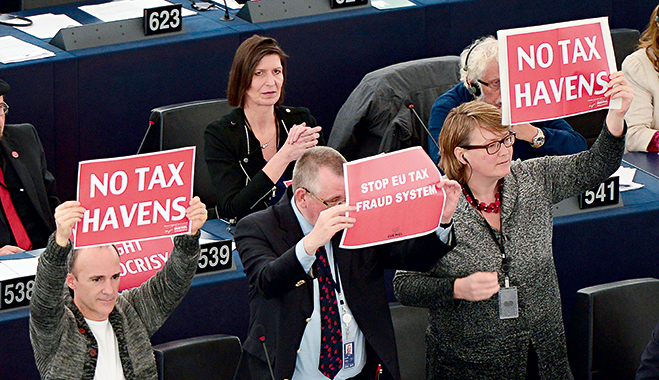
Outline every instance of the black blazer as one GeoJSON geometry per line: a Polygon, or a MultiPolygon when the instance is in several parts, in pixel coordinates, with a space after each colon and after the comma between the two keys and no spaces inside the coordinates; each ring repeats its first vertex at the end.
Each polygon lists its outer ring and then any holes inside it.
{"type": "MultiPolygon", "coordinates": [[[[0,148],[17,173],[27,194],[38,214],[50,231],[54,231],[56,227],[54,216],[54,209],[60,203],[55,194],[55,180],[53,176],[47,169],[45,154],[36,130],[31,124],[18,124],[16,125],[5,125],[2,138],[0,142],[0,148]],[[12,152],[18,153],[16,158],[12,152]]],[[[11,236],[11,230],[3,213],[0,213],[0,247],[10,243],[11,236]]]]}
{"type": "MultiPolygon", "coordinates": [[[[294,372],[297,353],[307,322],[313,311],[313,286],[312,281],[300,264],[295,254],[295,246],[303,236],[302,230],[291,206],[292,191],[289,187],[285,196],[274,206],[246,217],[239,222],[235,231],[235,241],[249,281],[250,317],[249,334],[243,346],[246,351],[262,360],[266,360],[261,342],[255,337],[254,330],[257,325],[262,325],[265,330],[267,348],[277,379],[290,379],[294,372]]],[[[367,366],[374,360],[379,360],[393,379],[400,379],[394,332],[384,285],[384,269],[403,269],[419,271],[427,271],[452,248],[440,242],[435,233],[398,243],[355,250],[346,250],[338,247],[340,232],[332,240],[334,256],[342,276],[342,282],[347,302],[368,344],[369,351],[378,356],[368,355],[367,366]]]]}
{"type": "MultiPolygon", "coordinates": [[[[204,133],[205,144],[204,153],[210,176],[218,198],[216,210],[219,218],[241,218],[250,213],[265,209],[268,205],[269,198],[276,184],[262,171],[265,164],[259,141],[249,129],[246,136],[244,111],[239,107],[228,114],[208,125],[204,133]],[[249,140],[249,152],[247,148],[249,140]]],[[[287,139],[289,130],[296,124],[306,123],[308,127],[316,127],[316,121],[306,108],[281,106],[274,109],[280,121],[278,131],[280,143],[287,139]]],[[[294,163],[290,163],[284,175],[291,179],[294,163]]],[[[320,145],[324,144],[321,138],[320,145]]]]}

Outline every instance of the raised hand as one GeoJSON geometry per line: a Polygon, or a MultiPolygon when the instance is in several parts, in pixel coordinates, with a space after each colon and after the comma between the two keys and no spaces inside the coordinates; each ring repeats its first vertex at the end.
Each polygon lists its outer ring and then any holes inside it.
{"type": "Polygon", "coordinates": [[[606,121],[607,126],[612,135],[620,137],[624,130],[624,117],[629,108],[634,96],[633,95],[633,90],[625,78],[623,72],[615,72],[610,75],[610,80],[608,83],[608,89],[604,96],[608,96],[611,99],[622,99],[622,104],[620,109],[609,109],[606,121]]]}
{"type": "Polygon", "coordinates": [[[78,222],[82,221],[85,210],[85,208],[80,205],[80,202],[76,201],[68,201],[59,205],[55,210],[55,219],[57,227],[55,237],[56,243],[63,248],[67,246],[72,233],[73,226],[78,222]]]}
{"type": "Polygon", "coordinates": [[[189,201],[189,206],[186,210],[186,214],[187,218],[191,221],[191,230],[190,235],[195,235],[207,220],[207,210],[205,204],[201,202],[200,197],[196,196],[189,201]]]}
{"type": "Polygon", "coordinates": [[[352,227],[356,219],[345,216],[346,212],[356,211],[356,207],[342,204],[323,210],[320,214],[312,230],[308,235],[304,237],[304,247],[307,254],[314,255],[318,248],[325,245],[336,233],[346,228],[352,227]]]}
{"type": "Polygon", "coordinates": [[[446,194],[444,210],[441,221],[439,221],[443,224],[447,224],[451,222],[454,213],[461,193],[462,192],[461,185],[457,181],[453,180],[446,179],[442,179],[439,183],[435,184],[437,189],[444,189],[446,194]]]}

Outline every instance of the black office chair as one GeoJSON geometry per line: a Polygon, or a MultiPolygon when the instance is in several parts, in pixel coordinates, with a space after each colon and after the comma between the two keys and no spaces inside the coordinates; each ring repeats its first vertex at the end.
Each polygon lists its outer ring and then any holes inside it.
{"type": "Polygon", "coordinates": [[[425,363],[426,351],[425,336],[428,324],[428,310],[425,308],[421,308],[405,306],[397,303],[391,303],[390,310],[394,328],[402,380],[417,380],[425,378],[425,363]]]}
{"type": "Polygon", "coordinates": [[[638,45],[640,37],[640,32],[635,29],[620,28],[611,30],[611,35],[616,59],[617,69],[622,70],[622,63],[627,56],[635,51],[638,45]]]}
{"type": "Polygon", "coordinates": [[[412,146],[427,147],[427,134],[408,108],[408,103],[412,102],[425,124],[427,124],[432,106],[436,99],[459,82],[459,56],[445,56],[405,62],[393,65],[368,73],[354,90],[338,112],[329,137],[328,145],[338,150],[349,160],[370,156],[382,152],[388,152],[412,146]]]}
{"type": "Polygon", "coordinates": [[[633,379],[640,362],[640,357],[648,342],[659,318],[659,280],[652,278],[644,278],[616,282],[585,288],[578,291],[573,314],[570,331],[567,337],[569,361],[576,380],[608,380],[633,379]]]}
{"type": "Polygon", "coordinates": [[[219,334],[190,338],[161,344],[154,347],[154,352],[156,359],[159,380],[180,380],[184,379],[199,380],[233,380],[235,373],[240,361],[242,349],[240,339],[235,336],[219,334]]]}
{"type": "MultiPolygon", "coordinates": [[[[150,128],[147,132],[139,149],[138,153],[152,152],[189,146],[196,146],[194,186],[193,194],[198,195],[210,211],[216,205],[217,197],[206,164],[204,152],[204,130],[208,124],[231,111],[233,107],[229,106],[226,99],[211,99],[164,106],[153,109],[150,116],[150,128]]],[[[213,213],[208,215],[213,218],[213,213]]]]}

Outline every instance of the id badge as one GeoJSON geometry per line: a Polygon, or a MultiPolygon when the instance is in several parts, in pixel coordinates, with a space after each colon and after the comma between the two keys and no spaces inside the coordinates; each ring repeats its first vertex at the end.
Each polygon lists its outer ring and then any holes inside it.
{"type": "Polygon", "coordinates": [[[518,296],[516,287],[501,287],[498,294],[499,302],[499,309],[500,319],[507,319],[518,318],[519,315],[518,310],[518,296]]]}
{"type": "Polygon", "coordinates": [[[343,368],[351,368],[355,366],[354,346],[354,342],[344,343],[344,355],[343,368]]]}

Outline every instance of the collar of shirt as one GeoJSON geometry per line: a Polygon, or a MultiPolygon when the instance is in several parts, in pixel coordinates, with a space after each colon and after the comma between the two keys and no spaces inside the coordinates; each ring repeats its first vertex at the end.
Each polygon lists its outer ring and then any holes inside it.
{"type": "Polygon", "coordinates": [[[298,221],[302,230],[302,231],[305,236],[310,233],[314,226],[306,220],[297,207],[295,201],[295,197],[292,197],[291,201],[291,205],[298,221]]]}

